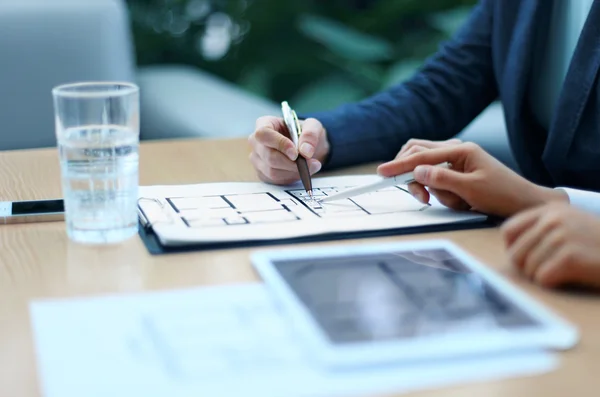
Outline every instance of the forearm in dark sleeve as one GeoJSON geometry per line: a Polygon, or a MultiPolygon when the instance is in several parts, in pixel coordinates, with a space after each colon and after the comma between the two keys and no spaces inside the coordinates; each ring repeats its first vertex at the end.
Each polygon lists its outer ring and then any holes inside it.
{"type": "Polygon", "coordinates": [[[408,139],[415,138],[434,140],[448,139],[456,135],[465,127],[497,97],[498,91],[493,72],[491,49],[492,9],[494,0],[482,0],[474,9],[464,25],[451,40],[442,45],[437,53],[426,61],[422,68],[409,80],[360,102],[344,105],[332,111],[302,115],[318,119],[326,129],[332,150],[324,168],[328,169],[374,161],[386,161],[393,158],[408,139]]]}

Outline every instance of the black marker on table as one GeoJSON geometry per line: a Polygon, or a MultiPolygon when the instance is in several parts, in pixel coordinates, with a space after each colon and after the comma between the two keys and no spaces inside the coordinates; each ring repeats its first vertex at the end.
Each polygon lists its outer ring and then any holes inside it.
{"type": "Polygon", "coordinates": [[[14,201],[0,202],[0,224],[26,223],[41,222],[60,221],[64,220],[64,201],[61,199],[52,199],[48,200],[14,201]]]}

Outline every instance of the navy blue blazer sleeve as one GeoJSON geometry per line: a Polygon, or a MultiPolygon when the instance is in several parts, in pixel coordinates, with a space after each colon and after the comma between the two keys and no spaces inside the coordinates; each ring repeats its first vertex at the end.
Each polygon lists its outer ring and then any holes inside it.
{"type": "Polygon", "coordinates": [[[359,102],[344,105],[334,110],[302,115],[304,118],[313,117],[319,120],[326,129],[332,150],[323,168],[328,169],[374,161],[385,161],[393,159],[404,143],[411,138],[434,140],[449,139],[457,134],[498,97],[498,91],[493,69],[491,45],[492,15],[495,0],[481,0],[474,8],[466,22],[452,38],[441,46],[437,53],[428,59],[416,74],[407,81],[359,102]]]}

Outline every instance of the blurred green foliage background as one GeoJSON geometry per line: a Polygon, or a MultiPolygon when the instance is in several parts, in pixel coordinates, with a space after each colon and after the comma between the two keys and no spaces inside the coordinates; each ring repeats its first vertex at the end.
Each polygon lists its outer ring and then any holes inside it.
{"type": "Polygon", "coordinates": [[[138,64],[143,65],[164,63],[194,65],[234,83],[249,91],[277,102],[287,100],[300,112],[329,109],[345,102],[358,100],[408,78],[460,25],[465,19],[476,0],[128,0],[132,21],[138,64]]]}

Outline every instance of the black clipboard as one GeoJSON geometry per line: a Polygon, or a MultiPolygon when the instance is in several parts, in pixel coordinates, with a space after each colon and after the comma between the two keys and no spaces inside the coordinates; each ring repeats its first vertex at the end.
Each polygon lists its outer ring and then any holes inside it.
{"type": "Polygon", "coordinates": [[[289,238],[276,240],[248,240],[236,242],[203,243],[181,246],[163,246],[150,225],[144,226],[143,222],[139,221],[139,235],[148,251],[152,255],[157,255],[181,253],[212,250],[259,247],[332,241],[339,241],[351,239],[383,237],[430,233],[454,231],[493,228],[499,226],[503,219],[492,217],[488,217],[484,220],[471,222],[463,222],[413,227],[405,227],[394,229],[321,234],[313,236],[289,238]]]}

